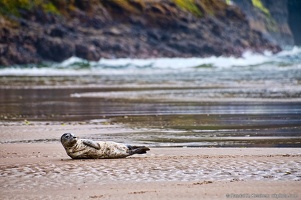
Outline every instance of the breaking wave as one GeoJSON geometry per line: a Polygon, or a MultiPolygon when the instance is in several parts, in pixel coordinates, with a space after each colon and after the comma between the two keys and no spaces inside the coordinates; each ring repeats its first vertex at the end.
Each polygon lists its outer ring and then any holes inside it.
{"type": "Polygon", "coordinates": [[[92,75],[135,74],[158,73],[169,71],[205,70],[212,69],[212,70],[239,67],[273,67],[271,68],[280,67],[301,68],[301,47],[295,47],[290,50],[285,50],[277,54],[271,54],[270,52],[266,52],[263,54],[257,54],[249,52],[244,53],[243,56],[238,58],[234,57],[216,57],[214,56],[206,58],[162,58],[140,59],[121,58],[119,59],[101,59],[97,62],[93,61],[89,61],[76,57],[72,57],[60,63],[48,63],[40,65],[12,66],[0,68],[0,76],[75,76],[92,75]]]}

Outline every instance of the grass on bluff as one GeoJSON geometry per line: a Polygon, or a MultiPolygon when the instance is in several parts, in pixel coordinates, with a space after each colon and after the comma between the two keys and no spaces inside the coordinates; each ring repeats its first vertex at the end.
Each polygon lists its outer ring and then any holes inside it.
{"type": "MultiPolygon", "coordinates": [[[[141,14],[145,9],[147,4],[152,4],[152,6],[158,6],[158,2],[150,2],[142,0],[92,0],[86,1],[68,0],[0,0],[0,15],[14,15],[20,17],[23,9],[28,11],[36,9],[42,10],[46,13],[61,15],[68,15],[70,10],[71,11],[78,9],[92,14],[94,10],[100,7],[117,12],[122,12],[126,14],[141,14]]],[[[197,17],[202,17],[207,14],[213,15],[217,12],[223,11],[227,6],[226,2],[213,0],[170,0],[170,2],[173,2],[175,6],[182,10],[186,12],[191,13],[197,17]]],[[[254,4],[256,5],[268,13],[268,11],[262,4],[257,1],[253,0],[254,4]]],[[[167,3],[164,9],[169,9],[174,10],[173,6],[169,6],[172,5],[167,3]]]]}
{"type": "Polygon", "coordinates": [[[59,10],[57,8],[54,3],[56,1],[40,0],[0,0],[0,14],[5,15],[11,15],[20,16],[20,11],[23,10],[31,10],[35,8],[39,8],[46,12],[54,14],[60,14],[59,10]]]}
{"type": "Polygon", "coordinates": [[[186,11],[190,12],[196,16],[201,17],[202,15],[202,13],[198,7],[194,0],[174,0],[175,4],[180,8],[186,11]]]}
{"type": "Polygon", "coordinates": [[[262,0],[252,0],[252,2],[253,6],[263,12],[265,15],[270,16],[270,14],[269,10],[265,7],[261,1],[262,0]]]}

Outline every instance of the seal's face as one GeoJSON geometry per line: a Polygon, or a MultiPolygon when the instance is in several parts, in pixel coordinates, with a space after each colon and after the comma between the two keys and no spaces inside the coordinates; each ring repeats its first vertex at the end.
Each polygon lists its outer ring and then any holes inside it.
{"type": "Polygon", "coordinates": [[[75,135],[71,133],[64,133],[61,137],[61,142],[64,147],[72,147],[77,141],[77,139],[75,135]]]}

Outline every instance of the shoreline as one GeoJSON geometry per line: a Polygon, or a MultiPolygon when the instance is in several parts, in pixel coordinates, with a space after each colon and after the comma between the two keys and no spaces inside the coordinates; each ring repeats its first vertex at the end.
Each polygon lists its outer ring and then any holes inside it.
{"type": "Polygon", "coordinates": [[[166,148],[153,148],[145,155],[137,155],[122,159],[108,159],[74,160],[68,157],[63,148],[57,141],[52,143],[10,144],[1,144],[0,149],[1,165],[0,163],[1,174],[0,199],[38,199],[45,198],[68,199],[155,199],[201,199],[227,199],[240,197],[234,195],[269,195],[269,198],[274,199],[272,195],[279,194],[290,195],[288,199],[298,199],[301,195],[300,187],[301,183],[301,149],[297,148],[166,148]]]}
{"type": "MultiPolygon", "coordinates": [[[[106,141],[112,141],[136,145],[145,145],[151,148],[239,148],[300,148],[300,136],[260,136],[247,134],[239,136],[235,135],[231,136],[211,136],[206,132],[198,137],[195,136],[193,131],[190,132],[186,130],[170,127],[163,129],[154,125],[154,127],[143,127],[147,122],[148,118],[140,116],[139,121],[135,118],[139,116],[120,116],[120,117],[78,121],[36,121],[28,120],[20,121],[0,122],[0,144],[50,144],[59,142],[61,135],[68,132],[74,133],[77,137],[95,140],[106,141]],[[165,134],[165,136],[159,136],[165,134]]],[[[155,120],[161,120],[156,115],[155,120]]]]}
{"type": "Polygon", "coordinates": [[[130,142],[129,138],[116,137],[119,133],[123,133],[127,136],[136,131],[143,131],[128,128],[117,124],[113,125],[102,122],[95,124],[87,124],[81,125],[76,122],[70,124],[48,123],[44,122],[28,125],[20,123],[4,124],[0,125],[0,199],[7,199],[137,199],[239,199],[243,199],[251,195],[268,195],[269,199],[277,199],[275,194],[287,195],[288,199],[298,200],[301,196],[301,148],[182,148],[160,147],[153,148],[145,155],[136,155],[122,159],[71,160],[58,140],[63,132],[73,132],[78,136],[84,138],[98,137],[104,140],[119,140],[125,143],[130,142]]]}

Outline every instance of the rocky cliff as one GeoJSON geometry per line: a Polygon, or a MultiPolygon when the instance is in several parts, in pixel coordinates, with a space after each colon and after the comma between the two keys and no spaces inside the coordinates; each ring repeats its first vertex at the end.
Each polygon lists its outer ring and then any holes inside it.
{"type": "MultiPolygon", "coordinates": [[[[195,56],[200,57],[213,56],[240,56],[244,51],[249,50],[256,52],[261,52],[265,50],[276,52],[280,50],[274,38],[269,35],[267,31],[262,31],[264,26],[251,21],[251,14],[242,12],[240,8],[246,5],[251,6],[249,10],[253,9],[254,5],[249,4],[252,0],[244,0],[247,4],[239,4],[237,0],[233,6],[222,0],[95,0],[9,0],[0,0],[0,65],[40,63],[47,61],[60,62],[72,56],[76,56],[89,60],[98,60],[102,58],[113,58],[126,57],[137,58],[160,57],[190,57],[195,56]]],[[[284,33],[292,37],[289,27],[284,27],[284,33]]],[[[254,9],[258,16],[262,15],[262,11],[254,9]]],[[[272,12],[271,19],[278,23],[272,12]]],[[[271,6],[277,1],[271,1],[271,6]]],[[[263,19],[266,20],[264,13],[263,19]]]]}
{"type": "Polygon", "coordinates": [[[246,15],[252,29],[256,30],[262,33],[264,37],[270,41],[283,47],[286,47],[296,45],[301,45],[301,1],[297,0],[237,0],[233,0],[233,3],[241,9],[246,15]]]}

